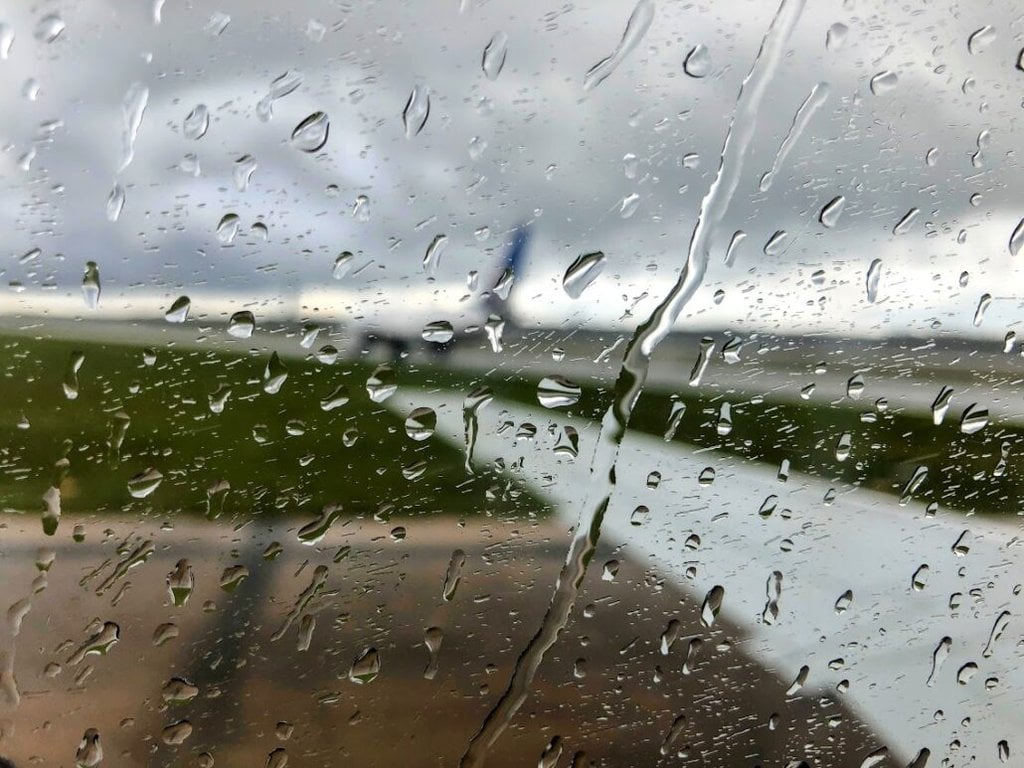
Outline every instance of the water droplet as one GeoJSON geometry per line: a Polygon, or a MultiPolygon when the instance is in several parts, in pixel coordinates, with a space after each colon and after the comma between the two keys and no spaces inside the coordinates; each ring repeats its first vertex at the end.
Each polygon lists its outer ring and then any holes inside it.
{"type": "Polygon", "coordinates": [[[194,140],[199,140],[206,134],[209,126],[209,112],[206,104],[198,104],[190,111],[183,121],[182,128],[183,134],[187,139],[194,140]]]}
{"type": "Polygon", "coordinates": [[[921,564],[915,571],[911,579],[911,585],[914,591],[923,591],[927,585],[930,569],[927,564],[921,564]]]}
{"type": "Polygon", "coordinates": [[[189,297],[183,295],[176,299],[165,313],[164,317],[167,322],[180,324],[186,321],[190,312],[191,306],[191,301],[189,297]]]}
{"type": "Polygon", "coordinates": [[[928,476],[928,470],[927,466],[919,465],[915,469],[901,491],[899,502],[899,506],[906,506],[912,498],[914,493],[918,490],[928,476]]]}
{"type": "Polygon", "coordinates": [[[871,92],[876,96],[884,94],[894,89],[898,83],[898,78],[896,74],[890,70],[885,70],[874,75],[871,79],[869,85],[871,92]]]}
{"type": "Polygon", "coordinates": [[[638,193],[632,193],[627,195],[621,200],[620,207],[620,216],[624,219],[632,218],[639,206],[640,196],[638,193]]]}
{"type": "Polygon", "coordinates": [[[397,390],[397,384],[395,380],[395,372],[388,364],[382,364],[376,368],[367,380],[365,387],[368,395],[373,402],[378,403],[384,402],[394,394],[397,390]]]}
{"type": "Polygon", "coordinates": [[[960,431],[964,434],[972,435],[978,432],[987,426],[989,421],[989,413],[987,409],[979,408],[975,402],[966,408],[961,415],[960,424],[960,431]]]}
{"type": "Polygon", "coordinates": [[[974,326],[979,328],[982,323],[985,313],[992,301],[992,296],[986,292],[980,298],[972,321],[974,326]]]}
{"type": "Polygon", "coordinates": [[[919,208],[914,207],[909,210],[897,223],[893,228],[892,232],[896,235],[901,235],[907,233],[913,225],[920,212],[919,208]]]}
{"type": "Polygon", "coordinates": [[[164,701],[168,703],[180,703],[189,701],[195,698],[199,693],[199,689],[187,680],[179,677],[171,677],[163,687],[161,694],[164,701]]]}
{"type": "Polygon", "coordinates": [[[567,295],[573,299],[578,299],[583,293],[604,270],[606,263],[606,258],[603,252],[598,251],[581,255],[575,259],[565,272],[562,282],[562,286],[567,295]]]}
{"type": "Polygon", "coordinates": [[[837,461],[842,462],[846,461],[849,457],[852,445],[852,435],[848,432],[843,432],[837,440],[835,447],[835,456],[837,461]]]}
{"type": "Polygon", "coordinates": [[[538,385],[537,392],[538,403],[547,408],[567,407],[577,403],[582,393],[581,387],[577,384],[564,377],[556,375],[554,376],[544,377],[538,385]]]}
{"type": "Polygon", "coordinates": [[[99,269],[95,261],[88,261],[86,264],[82,284],[82,291],[84,300],[87,307],[92,310],[96,310],[99,304],[101,290],[99,269]]]}
{"type": "Polygon", "coordinates": [[[961,666],[957,673],[957,683],[960,685],[967,685],[974,676],[978,669],[978,665],[973,662],[968,662],[961,666]]]}
{"type": "Polygon", "coordinates": [[[288,371],[275,350],[272,354],[264,370],[263,377],[263,388],[266,393],[271,394],[276,394],[280,391],[288,376],[288,371]]]}
{"type": "Polygon", "coordinates": [[[1010,616],[1009,611],[1003,610],[996,618],[992,627],[987,641],[982,654],[984,658],[990,658],[994,653],[994,648],[995,644],[1006,630],[1009,624],[1010,616]]]}
{"type": "Polygon", "coordinates": [[[806,665],[802,665],[799,670],[793,681],[786,692],[786,696],[793,696],[805,685],[809,674],[809,667],[806,665]]]}
{"type": "Polygon", "coordinates": [[[716,422],[716,431],[719,436],[726,436],[730,434],[733,428],[731,409],[731,405],[727,402],[723,402],[720,407],[718,418],[716,422]]]}
{"type": "Polygon", "coordinates": [[[639,526],[643,525],[650,512],[649,508],[644,505],[638,505],[631,514],[630,521],[631,525],[635,526],[639,526]]]}
{"type": "Polygon", "coordinates": [[[698,355],[690,372],[688,386],[695,387],[699,386],[709,364],[715,348],[715,341],[710,337],[703,337],[700,342],[698,355]]]}
{"type": "Polygon", "coordinates": [[[440,263],[440,259],[447,244],[448,239],[446,235],[442,234],[438,234],[433,239],[427,248],[422,263],[423,269],[427,274],[431,275],[435,274],[436,270],[440,263]]]}
{"type": "Polygon", "coordinates": [[[190,737],[193,731],[193,727],[189,721],[184,719],[166,726],[161,733],[161,739],[164,744],[171,746],[181,745],[190,737]]]}
{"type": "Polygon", "coordinates": [[[163,477],[161,473],[154,468],[150,468],[133,476],[128,482],[128,491],[133,498],[141,499],[149,496],[158,488],[162,481],[163,477]]]}
{"type": "Polygon", "coordinates": [[[52,43],[62,34],[66,27],[65,23],[61,16],[57,13],[52,13],[42,17],[37,23],[33,32],[33,36],[37,41],[45,43],[52,43]]]}
{"type": "Polygon", "coordinates": [[[594,88],[610,76],[626,57],[637,47],[649,28],[654,18],[655,10],[655,3],[651,0],[638,0],[627,22],[620,40],[612,53],[602,59],[590,68],[584,76],[583,85],[584,92],[594,88]]]}
{"type": "Polygon", "coordinates": [[[775,570],[768,578],[766,585],[766,593],[767,601],[762,613],[762,621],[767,625],[773,625],[778,617],[779,611],[778,602],[781,597],[783,576],[782,572],[775,570]]]}
{"type": "Polygon", "coordinates": [[[429,117],[430,111],[430,98],[428,89],[417,85],[413,87],[402,113],[403,122],[406,138],[411,139],[422,131],[429,117]]]}
{"type": "Polygon", "coordinates": [[[1010,237],[1008,245],[1009,251],[1012,256],[1018,256],[1024,246],[1024,218],[1022,218],[1013,231],[1010,237]]]}
{"type": "Polygon", "coordinates": [[[449,564],[446,571],[442,591],[442,598],[445,602],[449,602],[453,599],[460,582],[462,570],[466,562],[466,554],[461,549],[457,549],[452,552],[449,564]]]}
{"type": "Polygon", "coordinates": [[[231,16],[221,11],[215,11],[210,16],[203,30],[208,35],[212,37],[219,37],[226,29],[231,21],[231,16]]]}
{"type": "Polygon", "coordinates": [[[965,529],[958,537],[951,547],[951,552],[958,557],[964,557],[969,553],[970,549],[971,532],[965,529]]]}
{"type": "Polygon", "coordinates": [[[822,225],[827,228],[834,228],[838,222],[845,205],[845,197],[841,195],[835,197],[823,207],[819,215],[819,220],[822,225]]]}
{"type": "Polygon", "coordinates": [[[563,748],[561,736],[555,735],[545,747],[537,764],[537,768],[555,768],[559,762],[563,748]]]}
{"type": "Polygon", "coordinates": [[[866,274],[865,285],[866,296],[869,303],[876,303],[878,296],[878,290],[882,267],[882,259],[876,258],[870,264],[866,274]]]}
{"type": "Polygon", "coordinates": [[[107,621],[101,623],[95,622],[90,629],[92,635],[68,657],[67,663],[72,666],[78,666],[87,656],[94,655],[105,656],[120,639],[120,626],[114,622],[107,621]]]}
{"type": "Polygon", "coordinates": [[[9,58],[11,49],[14,41],[14,29],[9,23],[0,23],[0,60],[6,60],[9,58]]]}
{"type": "Polygon", "coordinates": [[[271,81],[267,95],[259,102],[256,108],[256,114],[260,121],[265,122],[269,121],[273,115],[273,103],[277,100],[292,93],[301,86],[304,80],[303,73],[293,70],[289,70],[271,81]]]}
{"type": "Polygon", "coordinates": [[[431,437],[434,433],[436,427],[437,419],[436,413],[433,409],[426,407],[417,407],[411,411],[405,421],[405,426],[406,434],[412,439],[416,441],[424,441],[431,437]]]}
{"type": "Polygon", "coordinates": [[[602,581],[615,582],[620,566],[620,561],[613,559],[606,562],[603,567],[602,574],[602,581]]]}
{"type": "Polygon", "coordinates": [[[242,310],[234,313],[230,316],[227,327],[227,333],[234,338],[246,339],[251,337],[255,329],[255,319],[252,311],[242,310]]]}
{"type": "Polygon", "coordinates": [[[378,652],[375,648],[371,647],[364,650],[353,663],[349,673],[349,679],[353,682],[359,684],[367,684],[373,681],[379,674],[381,665],[380,656],[378,652]]]}
{"type": "Polygon", "coordinates": [[[369,198],[365,195],[359,195],[354,202],[352,210],[352,217],[357,221],[362,222],[366,222],[370,220],[370,203],[369,198]]]}
{"type": "Polygon", "coordinates": [[[122,100],[122,144],[119,171],[123,171],[131,162],[134,156],[134,146],[143,118],[148,101],[149,89],[140,83],[134,83],[129,88],[122,100]]]}
{"type": "MultiPolygon", "coordinates": [[[[998,742],[997,747],[997,755],[999,760],[1004,763],[1008,761],[1010,757],[1010,748],[1007,740],[1003,739],[998,742]]],[[[1024,51],[1022,51],[1021,60],[1024,63],[1024,51]]],[[[1024,71],[1024,64],[1019,67],[1024,71]]]]}
{"type": "Polygon", "coordinates": [[[337,386],[325,397],[320,400],[320,407],[323,412],[330,412],[345,405],[350,401],[349,390],[344,384],[337,386]]]}
{"type": "Polygon", "coordinates": [[[435,678],[439,668],[439,655],[444,637],[443,630],[435,626],[426,629],[424,636],[424,643],[427,649],[429,656],[428,662],[424,670],[423,675],[424,679],[431,680],[435,678]]]}
{"type": "MultiPolygon", "coordinates": [[[[288,755],[286,750],[280,746],[270,751],[268,755],[265,768],[285,768],[288,764],[288,755]]],[[[315,624],[315,616],[307,615],[302,617],[304,621],[308,619],[308,626],[312,628],[315,624]]],[[[307,643],[307,648],[302,648],[299,650],[305,650],[309,647],[307,643]]]]}
{"type": "Polygon", "coordinates": [[[848,589],[849,590],[844,591],[835,602],[834,609],[837,614],[841,614],[848,610],[853,600],[853,591],[848,589]]]}
{"type": "Polygon", "coordinates": [[[235,186],[239,192],[243,192],[247,190],[252,176],[258,167],[257,162],[252,155],[247,154],[241,156],[233,162],[232,175],[235,186]]]}
{"type": "Polygon", "coordinates": [[[708,75],[711,70],[711,60],[709,50],[702,44],[696,44],[687,54],[683,64],[683,68],[686,74],[694,78],[702,78],[708,75]]]}
{"type": "Polygon", "coordinates": [[[888,749],[884,746],[870,752],[863,760],[860,765],[860,768],[873,768],[885,762],[889,754],[888,749]]]}
{"type": "Polygon", "coordinates": [[[764,246],[763,251],[767,256],[775,255],[781,252],[784,248],[789,237],[787,232],[783,230],[778,230],[771,236],[764,246]]]}
{"type": "Polygon", "coordinates": [[[454,330],[452,324],[444,319],[427,323],[421,331],[421,337],[428,342],[438,344],[446,344],[454,338],[454,330]]]}
{"type": "Polygon", "coordinates": [[[925,684],[930,687],[933,686],[942,666],[950,654],[951,650],[952,640],[949,636],[944,636],[935,648],[932,655],[932,668],[925,684]]]}
{"type": "Polygon", "coordinates": [[[490,80],[496,80],[505,65],[507,55],[508,35],[503,32],[497,32],[492,37],[485,48],[483,53],[481,66],[486,77],[490,80]]]}
{"type": "Polygon", "coordinates": [[[985,25],[972,33],[968,38],[967,45],[969,53],[973,55],[979,54],[995,40],[997,36],[995,28],[990,25],[985,25]]]}
{"type": "Polygon", "coordinates": [[[826,33],[826,49],[830,51],[839,51],[845,44],[849,29],[847,26],[841,23],[835,23],[829,27],[826,33]]]}
{"type": "Polygon", "coordinates": [[[700,619],[701,623],[704,627],[709,628],[713,625],[721,609],[725,593],[724,587],[715,584],[705,596],[700,612],[700,619]]]}
{"type": "Polygon", "coordinates": [[[100,765],[103,759],[103,752],[100,740],[100,735],[97,729],[93,728],[88,728],[84,733],[76,752],[76,768],[95,768],[100,765]]]}
{"type": "Polygon", "coordinates": [[[502,338],[505,325],[505,321],[499,315],[491,314],[488,318],[484,325],[484,331],[493,353],[499,354],[503,351],[502,338]]]}
{"type": "Polygon", "coordinates": [[[126,202],[126,192],[123,186],[119,183],[115,183],[108,196],[106,203],[106,215],[109,222],[116,222],[119,218],[126,202]]]}
{"type": "Polygon", "coordinates": [[[224,246],[230,246],[236,237],[240,227],[240,219],[238,215],[233,213],[228,213],[222,217],[217,226],[216,232],[219,242],[224,246]]]}
{"type": "Polygon", "coordinates": [[[293,130],[291,134],[291,145],[303,152],[310,153],[318,152],[326,143],[328,138],[330,125],[328,115],[324,112],[318,111],[311,114],[301,121],[293,130]]]}
{"type": "Polygon", "coordinates": [[[74,400],[78,398],[80,392],[78,378],[78,374],[85,360],[85,354],[79,351],[72,351],[69,356],[68,362],[63,381],[63,390],[65,395],[68,400],[74,400]]]}
{"type": "Polygon", "coordinates": [[[739,246],[747,236],[745,232],[741,230],[736,230],[732,236],[728,245],[724,259],[725,266],[732,266],[735,260],[736,252],[739,246]]]}
{"type": "Polygon", "coordinates": [[[328,504],[323,507],[317,517],[300,527],[296,535],[299,542],[305,545],[312,546],[320,543],[337,519],[341,516],[343,509],[340,504],[328,504]]]}

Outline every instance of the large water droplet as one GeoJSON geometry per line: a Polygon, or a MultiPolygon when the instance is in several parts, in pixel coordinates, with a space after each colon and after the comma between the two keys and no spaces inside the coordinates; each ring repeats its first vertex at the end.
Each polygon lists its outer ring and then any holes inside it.
{"type": "Polygon", "coordinates": [[[821,224],[827,228],[834,228],[838,222],[845,205],[845,197],[841,195],[835,197],[823,207],[819,215],[819,220],[821,224]]]}
{"type": "Polygon", "coordinates": [[[448,239],[446,235],[438,233],[427,247],[422,263],[423,269],[427,274],[431,275],[435,274],[436,270],[440,263],[440,259],[447,244],[448,239]]]}
{"type": "Polygon", "coordinates": [[[839,51],[844,45],[848,34],[849,28],[845,25],[841,23],[835,23],[829,27],[826,33],[826,49],[830,51],[839,51]]]}
{"type": "Polygon", "coordinates": [[[259,102],[256,108],[257,117],[263,122],[269,121],[273,115],[273,105],[276,100],[288,95],[300,87],[304,80],[303,73],[293,70],[288,70],[271,82],[267,95],[259,102]]]}
{"type": "Polygon", "coordinates": [[[442,320],[428,322],[421,331],[421,337],[428,342],[438,344],[446,344],[452,340],[454,336],[454,330],[452,324],[448,321],[442,320]]]}
{"type": "Polygon", "coordinates": [[[710,628],[714,623],[721,609],[723,603],[725,592],[724,588],[719,585],[715,585],[706,595],[702,604],[700,615],[701,624],[705,627],[710,628]]]}
{"type": "Polygon", "coordinates": [[[148,497],[158,488],[162,481],[163,476],[156,468],[149,468],[133,476],[128,482],[128,490],[130,495],[134,498],[140,499],[148,497]]]}
{"type": "Polygon", "coordinates": [[[997,36],[995,28],[990,25],[985,25],[972,33],[968,38],[967,45],[969,53],[973,55],[979,54],[995,40],[997,36]]]}
{"type": "Polygon", "coordinates": [[[63,389],[65,396],[68,400],[74,400],[78,398],[80,390],[79,389],[78,374],[85,360],[85,355],[80,351],[71,351],[63,380],[63,389]]]}
{"type": "Polygon", "coordinates": [[[0,23],[0,60],[8,60],[14,40],[14,29],[9,23],[0,23]]]}
{"type": "Polygon", "coordinates": [[[1018,256],[1024,246],[1024,218],[1022,218],[1013,231],[1010,237],[1008,245],[1009,251],[1012,256],[1018,256]]]}
{"type": "Polygon", "coordinates": [[[881,258],[876,258],[870,263],[865,280],[865,289],[867,301],[873,303],[877,302],[880,277],[883,264],[881,258]]]}
{"type": "Polygon", "coordinates": [[[950,654],[952,642],[952,639],[948,636],[944,636],[935,648],[932,655],[932,665],[930,673],[926,681],[926,685],[930,687],[933,686],[942,666],[950,654]]]}
{"type": "Polygon", "coordinates": [[[272,354],[265,368],[263,376],[263,388],[266,393],[271,394],[275,394],[280,391],[288,376],[288,371],[275,350],[272,354]]]}
{"type": "Polygon", "coordinates": [[[341,515],[343,511],[341,504],[328,504],[323,507],[319,515],[313,520],[302,526],[297,533],[298,540],[303,544],[310,546],[316,545],[323,539],[334,523],[341,515]]]}
{"type": "Polygon", "coordinates": [[[461,579],[461,574],[467,558],[465,552],[460,549],[456,549],[452,553],[449,564],[446,571],[442,589],[442,599],[446,602],[450,602],[454,597],[461,579]]]}
{"type": "Polygon", "coordinates": [[[66,25],[59,13],[51,13],[42,17],[37,23],[33,32],[33,36],[37,41],[45,43],[52,43],[62,34],[66,27],[66,25]]]}
{"type": "Polygon", "coordinates": [[[422,131],[429,117],[430,111],[429,89],[417,85],[413,87],[402,113],[403,123],[406,137],[411,139],[422,131]]]}
{"type": "Polygon", "coordinates": [[[306,153],[313,153],[319,151],[326,143],[328,138],[330,125],[328,115],[324,112],[318,111],[309,115],[294,128],[291,135],[292,146],[306,153]]]}
{"type": "Polygon", "coordinates": [[[253,312],[246,310],[236,312],[231,315],[228,322],[227,331],[230,336],[241,339],[246,339],[251,337],[255,329],[255,320],[253,312]]]}
{"type": "Polygon", "coordinates": [[[507,56],[508,35],[503,32],[497,32],[491,38],[484,50],[481,64],[483,72],[488,79],[494,81],[499,76],[505,64],[507,56]]]}
{"type": "Polygon", "coordinates": [[[438,672],[439,664],[439,654],[442,644],[444,636],[443,632],[439,627],[433,626],[427,629],[424,634],[424,644],[428,650],[429,656],[428,662],[423,673],[423,677],[428,680],[433,680],[438,672]]]}
{"type": "Polygon", "coordinates": [[[871,92],[876,96],[884,94],[894,89],[898,83],[898,76],[890,70],[885,70],[874,75],[871,79],[869,85],[871,92]]]}
{"type": "Polygon", "coordinates": [[[115,183],[110,192],[107,198],[106,205],[106,215],[109,222],[116,222],[119,218],[126,202],[126,192],[124,187],[119,183],[115,183]]]}
{"type": "Polygon", "coordinates": [[[385,401],[397,391],[398,386],[395,380],[395,371],[390,365],[382,364],[377,367],[367,380],[365,386],[367,394],[373,402],[380,403],[385,401]]]}
{"type": "Polygon", "coordinates": [[[199,140],[206,134],[209,126],[209,112],[206,104],[198,104],[190,111],[183,121],[182,128],[183,134],[187,139],[194,140],[199,140]]]}
{"type": "Polygon", "coordinates": [[[979,408],[976,402],[966,408],[961,415],[960,424],[960,431],[965,434],[971,435],[976,433],[986,427],[989,421],[989,413],[987,409],[979,408]]]}
{"type": "Polygon", "coordinates": [[[258,166],[257,162],[251,155],[247,154],[235,160],[232,171],[233,180],[237,190],[242,193],[247,190],[252,176],[258,166]]]}
{"type": "Polygon", "coordinates": [[[406,434],[412,439],[418,441],[424,441],[431,437],[434,433],[437,421],[437,416],[433,409],[426,407],[417,407],[411,411],[405,421],[405,426],[406,434]]]}
{"type": "Polygon", "coordinates": [[[336,257],[332,273],[333,279],[339,280],[344,278],[351,270],[354,263],[354,254],[349,251],[343,251],[336,257]]]}
{"type": "Polygon", "coordinates": [[[995,644],[1006,630],[1009,624],[1010,616],[1009,611],[1003,610],[996,618],[991,630],[982,654],[986,658],[990,658],[994,653],[994,648],[995,644]]]}
{"type": "Polygon", "coordinates": [[[240,228],[240,217],[234,213],[228,213],[223,216],[218,223],[216,230],[216,234],[219,241],[223,246],[228,246],[232,245],[237,235],[240,228]]]}
{"type": "Polygon", "coordinates": [[[577,384],[564,377],[556,375],[543,378],[538,385],[537,392],[538,403],[547,408],[568,407],[578,402],[582,392],[581,387],[577,384]]]}
{"type": "Polygon", "coordinates": [[[585,91],[593,89],[611,75],[620,64],[638,45],[651,25],[655,12],[655,3],[651,0],[638,0],[627,22],[620,40],[618,44],[611,54],[602,59],[590,68],[585,75],[583,85],[585,91]]]}
{"type": "Polygon", "coordinates": [[[349,679],[353,682],[359,684],[366,684],[372,682],[378,675],[380,671],[381,665],[380,655],[375,648],[371,647],[364,650],[353,663],[349,673],[349,679]]]}
{"type": "Polygon", "coordinates": [[[140,83],[135,83],[130,86],[122,100],[122,132],[121,136],[122,144],[119,171],[123,171],[131,162],[134,156],[134,146],[143,118],[148,101],[149,93],[148,89],[140,83]]]}
{"type": "Polygon", "coordinates": [[[99,269],[95,261],[88,261],[86,264],[82,284],[82,291],[84,300],[87,307],[92,310],[96,310],[99,304],[101,289],[99,269]]]}
{"type": "Polygon", "coordinates": [[[103,759],[103,752],[100,740],[100,735],[98,730],[94,728],[88,728],[84,733],[77,749],[75,758],[77,768],[95,768],[100,765],[103,759]]]}
{"type": "Polygon", "coordinates": [[[189,297],[183,295],[176,299],[166,311],[164,317],[167,322],[179,324],[184,323],[187,319],[191,309],[191,301],[189,297]]]}
{"type": "Polygon", "coordinates": [[[599,251],[581,255],[569,266],[564,275],[562,285],[567,295],[574,299],[578,299],[586,289],[603,272],[606,262],[605,254],[599,251]]]}
{"type": "Polygon", "coordinates": [[[697,44],[686,55],[683,66],[685,73],[691,77],[696,78],[702,78],[708,75],[711,70],[711,60],[709,50],[702,44],[697,44]]]}

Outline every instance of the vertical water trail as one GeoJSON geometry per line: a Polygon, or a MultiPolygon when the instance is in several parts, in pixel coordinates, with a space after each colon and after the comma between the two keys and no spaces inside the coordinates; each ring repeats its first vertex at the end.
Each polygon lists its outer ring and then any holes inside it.
{"type": "Polygon", "coordinates": [[[519,656],[507,689],[487,716],[460,761],[461,768],[478,768],[483,765],[490,750],[525,700],[539,665],[567,622],[595,548],[616,481],[616,467],[620,446],[637,400],[647,379],[652,352],[666,335],[704,278],[709,258],[710,237],[722,220],[739,181],[745,156],[755,132],[757,112],[771,78],[785,52],[785,46],[807,0],[782,0],[766,33],[750,70],[740,86],[736,106],[728,127],[716,176],[703,200],[692,232],[685,263],[675,284],[645,323],[638,327],[627,349],[615,387],[613,402],[603,417],[591,466],[591,480],[574,535],[541,626],[519,656]]]}
{"type": "Polygon", "coordinates": [[[829,85],[824,82],[819,82],[812,89],[797,111],[787,134],[779,148],[769,171],[762,176],[759,185],[760,192],[766,192],[770,187],[776,174],[816,111],[824,104],[830,93],[829,85]]]}

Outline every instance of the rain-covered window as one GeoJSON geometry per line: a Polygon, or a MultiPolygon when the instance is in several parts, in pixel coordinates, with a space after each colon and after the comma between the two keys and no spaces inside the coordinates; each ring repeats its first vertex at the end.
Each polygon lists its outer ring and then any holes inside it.
{"type": "Polygon", "coordinates": [[[0,201],[5,215],[0,281],[0,751],[15,767],[293,766],[873,768],[1021,765],[1024,741],[1024,287],[1024,11],[1014,1],[891,3],[880,0],[577,0],[295,0],[48,0],[0,7],[0,201]]]}

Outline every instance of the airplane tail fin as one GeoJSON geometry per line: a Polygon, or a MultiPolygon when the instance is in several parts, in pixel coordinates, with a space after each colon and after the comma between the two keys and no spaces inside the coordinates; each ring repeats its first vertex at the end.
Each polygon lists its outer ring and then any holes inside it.
{"type": "Polygon", "coordinates": [[[532,228],[527,222],[517,227],[489,290],[482,296],[488,313],[502,316],[508,324],[514,324],[507,303],[514,282],[522,279],[525,269],[526,255],[532,236],[532,228]]]}

